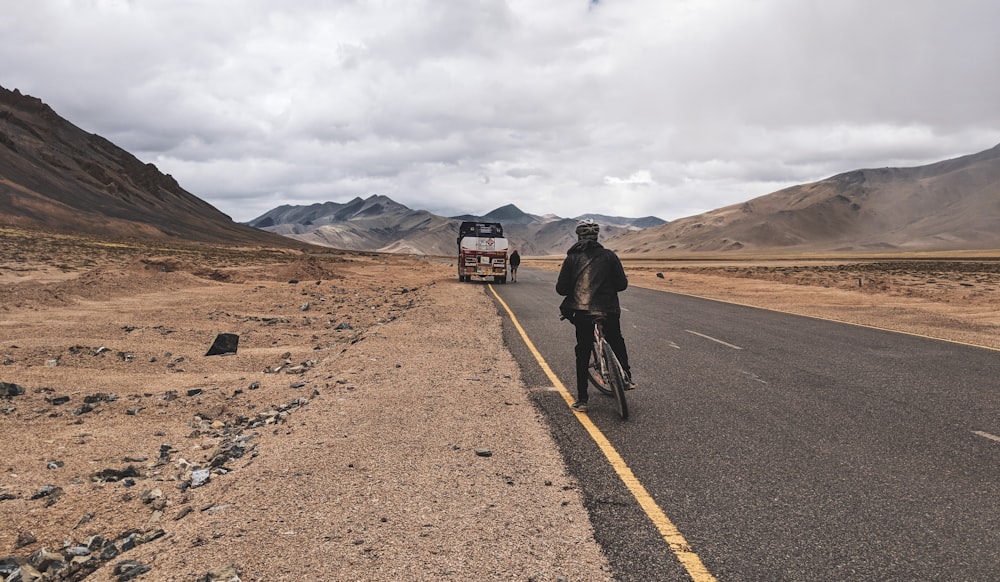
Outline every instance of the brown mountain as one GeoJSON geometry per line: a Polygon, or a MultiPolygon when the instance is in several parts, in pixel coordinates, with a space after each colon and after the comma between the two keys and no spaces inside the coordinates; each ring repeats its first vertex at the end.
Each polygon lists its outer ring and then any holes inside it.
{"type": "Polygon", "coordinates": [[[919,167],[870,169],[847,172],[818,182],[790,187],[761,197],[616,238],[607,244],[622,253],[731,252],[798,252],[930,251],[1000,249],[1000,149],[999,145],[987,151],[919,167]]]}
{"type": "Polygon", "coordinates": [[[171,239],[201,242],[282,246],[302,246],[294,241],[237,223],[214,207],[186,191],[169,175],[162,174],[153,164],[146,164],[104,138],[84,131],[61,117],[39,99],[0,87],[0,225],[65,232],[76,232],[110,237],[171,239]]]}
{"type": "MultiPolygon", "coordinates": [[[[247,223],[252,226],[309,243],[343,249],[446,256],[456,253],[456,239],[461,221],[501,222],[512,249],[517,249],[524,255],[540,255],[563,254],[575,241],[574,231],[576,220],[549,216],[542,217],[525,213],[511,203],[482,216],[465,215],[452,217],[442,217],[423,210],[413,210],[382,195],[373,195],[366,199],[358,197],[346,203],[327,202],[301,206],[283,205],[247,223]]],[[[634,224],[659,224],[663,221],[654,217],[637,219],[601,216],[602,231],[609,237],[640,228],[634,224]]]]}

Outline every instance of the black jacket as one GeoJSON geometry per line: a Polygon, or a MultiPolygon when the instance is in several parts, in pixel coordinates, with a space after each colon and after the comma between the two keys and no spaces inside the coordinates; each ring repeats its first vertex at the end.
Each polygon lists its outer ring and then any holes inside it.
{"type": "Polygon", "coordinates": [[[621,311],[617,293],[626,289],[628,284],[621,262],[614,252],[605,248],[596,241],[579,241],[570,248],[560,271],[556,286],[556,292],[565,298],[559,307],[564,316],[573,311],[580,311],[596,314],[615,314],[621,311]]]}

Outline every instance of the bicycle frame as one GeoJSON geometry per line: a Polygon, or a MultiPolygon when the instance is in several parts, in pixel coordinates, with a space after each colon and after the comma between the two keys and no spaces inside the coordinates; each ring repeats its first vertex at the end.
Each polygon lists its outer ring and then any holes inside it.
{"type": "Polygon", "coordinates": [[[628,416],[628,409],[624,392],[625,388],[624,381],[625,375],[624,370],[618,358],[604,336],[602,319],[598,318],[594,320],[594,341],[592,349],[594,364],[602,382],[597,383],[595,378],[595,384],[600,391],[610,395],[614,395],[618,403],[620,415],[625,420],[628,416]]]}

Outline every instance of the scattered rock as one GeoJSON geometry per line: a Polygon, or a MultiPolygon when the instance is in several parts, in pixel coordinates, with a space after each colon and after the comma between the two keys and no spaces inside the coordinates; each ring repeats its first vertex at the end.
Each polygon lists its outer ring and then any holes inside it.
{"type": "Polygon", "coordinates": [[[209,350],[205,355],[208,356],[217,355],[236,354],[238,346],[239,338],[238,334],[226,333],[218,334],[209,350]]]}
{"type": "Polygon", "coordinates": [[[83,515],[74,526],[73,529],[77,529],[81,526],[91,521],[94,517],[92,513],[88,513],[83,515]]]}
{"type": "Polygon", "coordinates": [[[15,548],[21,548],[32,544],[36,542],[37,540],[36,536],[30,531],[22,531],[18,533],[18,535],[15,544],[15,548]]]}
{"type": "Polygon", "coordinates": [[[24,395],[25,389],[21,386],[17,384],[5,382],[0,382],[0,398],[10,399],[16,396],[24,395]]]}
{"type": "Polygon", "coordinates": [[[159,454],[157,464],[162,464],[166,463],[170,461],[170,454],[177,451],[173,447],[167,444],[162,444],[159,450],[159,454]]]}
{"type": "Polygon", "coordinates": [[[231,564],[212,569],[204,575],[198,578],[196,582],[242,582],[238,571],[235,566],[231,564]]]}
{"type": "Polygon", "coordinates": [[[117,394],[113,393],[99,393],[97,394],[91,395],[84,397],[84,403],[89,404],[98,404],[104,402],[115,402],[118,398],[117,394]]]}
{"type": "Polygon", "coordinates": [[[656,277],[662,279],[664,278],[664,276],[662,272],[658,272],[657,274],[656,272],[656,277]]]}
{"type": "Polygon", "coordinates": [[[2,557],[0,560],[0,580],[8,580],[10,576],[19,570],[21,566],[21,564],[16,557],[2,557]]]}
{"type": "Polygon", "coordinates": [[[482,457],[491,457],[493,453],[490,449],[482,448],[478,448],[474,451],[476,455],[482,457]]]}
{"type": "Polygon", "coordinates": [[[113,482],[124,481],[128,479],[141,477],[140,473],[136,467],[130,464],[125,469],[114,469],[110,468],[99,471],[91,475],[91,481],[96,482],[113,482]]]}
{"type": "Polygon", "coordinates": [[[46,499],[46,507],[50,506],[56,502],[64,493],[63,488],[48,484],[43,486],[35,493],[30,498],[31,500],[46,499]]]}
{"type": "Polygon", "coordinates": [[[207,484],[210,480],[210,469],[197,469],[191,472],[190,487],[192,488],[196,488],[207,484]]]}
{"type": "Polygon", "coordinates": [[[151,567],[135,560],[124,560],[115,565],[114,574],[118,576],[118,582],[126,582],[135,578],[142,574],[151,571],[151,567]]]}

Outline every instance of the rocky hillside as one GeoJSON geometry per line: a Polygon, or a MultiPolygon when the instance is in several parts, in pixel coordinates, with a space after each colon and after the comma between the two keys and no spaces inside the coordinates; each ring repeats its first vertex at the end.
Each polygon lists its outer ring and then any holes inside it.
{"type": "MultiPolygon", "coordinates": [[[[249,225],[309,243],[346,249],[448,256],[454,253],[459,224],[463,221],[500,222],[511,245],[525,255],[540,255],[563,254],[575,240],[574,230],[577,219],[530,215],[510,203],[482,216],[468,215],[441,217],[422,210],[413,210],[384,196],[374,195],[366,199],[356,198],[346,203],[327,202],[304,206],[280,206],[251,221],[249,225]]],[[[663,220],[653,217],[636,219],[600,216],[595,218],[601,223],[606,239],[644,227],[639,225],[664,224],[663,220]]]]}
{"type": "Polygon", "coordinates": [[[818,182],[792,187],[739,204],[729,206],[623,236],[609,242],[609,246],[628,253],[647,253],[763,251],[772,252],[806,251],[839,252],[890,251],[922,251],[1000,249],[1000,145],[986,151],[919,167],[866,169],[843,173],[818,182]]]}
{"type": "Polygon", "coordinates": [[[0,225],[65,232],[75,232],[114,237],[160,238],[201,242],[290,246],[292,241],[235,222],[214,207],[183,189],[172,176],[161,173],[153,164],[146,164],[101,136],[85,132],[60,116],[40,100],[0,86],[0,225]]]}

